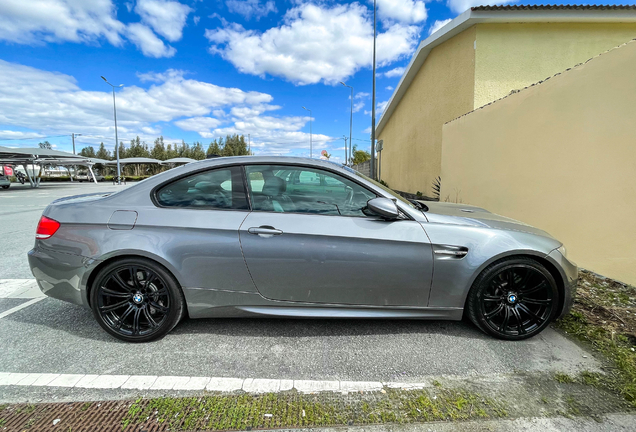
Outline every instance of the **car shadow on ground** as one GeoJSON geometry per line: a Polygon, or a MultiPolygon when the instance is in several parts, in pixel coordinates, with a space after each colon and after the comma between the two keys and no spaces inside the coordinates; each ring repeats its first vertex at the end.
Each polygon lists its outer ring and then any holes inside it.
{"type": "MultiPolygon", "coordinates": [[[[193,319],[185,318],[169,335],[215,335],[225,337],[285,338],[373,336],[414,334],[425,335],[443,335],[447,337],[455,337],[477,339],[491,339],[466,321],[405,320],[383,319],[308,319],[266,318],[239,318],[193,319]]],[[[43,326],[55,331],[65,332],[76,337],[100,341],[116,341],[99,326],[91,311],[82,307],[53,299],[45,300],[4,318],[4,319],[30,325],[43,326]]]]}

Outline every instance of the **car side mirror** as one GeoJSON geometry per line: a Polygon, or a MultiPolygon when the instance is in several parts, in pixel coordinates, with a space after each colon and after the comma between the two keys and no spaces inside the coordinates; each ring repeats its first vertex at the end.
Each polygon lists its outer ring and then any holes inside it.
{"type": "Polygon", "coordinates": [[[372,199],[367,202],[367,211],[372,214],[383,218],[387,220],[397,220],[400,216],[398,208],[394,201],[390,199],[381,197],[372,199]]]}

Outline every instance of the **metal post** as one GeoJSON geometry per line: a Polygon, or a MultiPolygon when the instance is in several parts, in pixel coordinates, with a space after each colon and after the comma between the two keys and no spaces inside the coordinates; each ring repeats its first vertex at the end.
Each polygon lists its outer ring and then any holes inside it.
{"type": "Polygon", "coordinates": [[[248,132],[248,154],[251,155],[251,136],[248,132]]]}
{"type": "Polygon", "coordinates": [[[375,171],[375,138],[376,140],[375,131],[375,109],[376,101],[375,103],[376,95],[376,0],[374,0],[374,4],[373,17],[374,21],[373,26],[373,72],[372,101],[372,109],[371,144],[371,161],[370,159],[371,178],[374,179],[376,178],[375,171]]]}
{"type": "Polygon", "coordinates": [[[312,115],[312,111],[303,106],[302,108],[310,112],[310,158],[313,158],[313,152],[312,133],[312,119],[313,119],[312,115]]]}
{"type": "Polygon", "coordinates": [[[115,88],[123,87],[123,84],[116,86],[112,85],[105,77],[101,76],[104,81],[112,87],[113,91],[113,100],[114,112],[115,132],[116,138],[115,149],[117,164],[117,171],[118,185],[121,185],[121,173],[119,153],[118,148],[119,148],[118,133],[117,126],[116,109],[115,88]]]}
{"type": "MultiPolygon", "coordinates": [[[[349,145],[349,149],[348,157],[346,156],[345,159],[345,164],[348,164],[348,158],[349,157],[351,157],[352,137],[352,129],[353,107],[353,103],[354,91],[353,87],[348,85],[343,82],[340,82],[342,85],[351,89],[351,93],[350,100],[351,98],[350,121],[350,126],[349,145]]],[[[346,145],[345,146],[345,150],[347,150],[346,145]]]]}
{"type": "Polygon", "coordinates": [[[345,144],[345,149],[344,147],[345,153],[345,160],[344,165],[347,165],[347,137],[343,135],[344,142],[345,144]]]}
{"type": "Polygon", "coordinates": [[[92,169],[92,165],[91,164],[87,164],[88,169],[93,178],[95,184],[97,184],[98,183],[96,179],[96,177],[92,169]]]}
{"type": "Polygon", "coordinates": [[[75,143],[75,135],[76,134],[72,133],[72,140],[73,152],[74,156],[76,154],[75,143]]]}

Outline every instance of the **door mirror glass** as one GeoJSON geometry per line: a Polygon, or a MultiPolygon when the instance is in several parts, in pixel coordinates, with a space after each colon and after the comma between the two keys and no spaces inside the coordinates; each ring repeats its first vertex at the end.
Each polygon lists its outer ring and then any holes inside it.
{"type": "Polygon", "coordinates": [[[399,218],[399,211],[397,205],[391,199],[385,198],[380,197],[369,200],[367,204],[367,210],[368,212],[381,217],[387,220],[394,220],[399,218]]]}

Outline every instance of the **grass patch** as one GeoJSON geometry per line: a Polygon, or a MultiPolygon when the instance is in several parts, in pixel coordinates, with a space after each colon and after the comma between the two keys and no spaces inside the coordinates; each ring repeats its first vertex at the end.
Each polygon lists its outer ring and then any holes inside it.
{"type": "Polygon", "coordinates": [[[247,430],[256,428],[306,427],[360,425],[382,423],[405,423],[427,421],[461,420],[504,417],[508,415],[504,404],[468,391],[436,388],[429,392],[425,390],[408,391],[392,389],[386,389],[385,393],[369,393],[362,397],[350,398],[345,395],[331,394],[305,395],[294,391],[283,393],[259,395],[242,394],[238,395],[209,395],[204,397],[139,399],[132,404],[122,422],[122,427],[155,423],[168,425],[171,430],[247,430]]]}
{"type": "Polygon", "coordinates": [[[557,326],[569,334],[589,344],[609,360],[610,366],[604,375],[582,372],[579,378],[582,383],[597,386],[601,386],[621,394],[632,406],[636,408],[636,349],[634,333],[634,321],[636,310],[635,294],[636,288],[606,279],[599,278],[587,272],[582,272],[575,302],[571,313],[557,322],[557,326]]]}
{"type": "Polygon", "coordinates": [[[556,381],[562,384],[565,384],[572,383],[575,381],[572,377],[567,374],[563,373],[556,373],[554,377],[556,381]]]}

